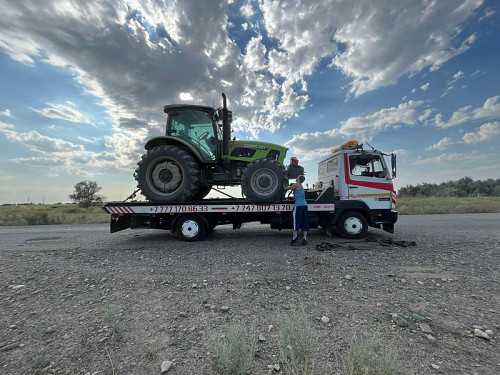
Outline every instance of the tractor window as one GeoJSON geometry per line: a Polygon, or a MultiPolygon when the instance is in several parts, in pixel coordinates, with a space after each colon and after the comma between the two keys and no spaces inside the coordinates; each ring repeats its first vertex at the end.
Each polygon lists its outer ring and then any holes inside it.
{"type": "Polygon", "coordinates": [[[187,141],[193,145],[201,154],[206,160],[215,160],[216,156],[216,139],[211,115],[207,112],[196,110],[184,110],[171,117],[170,124],[170,131],[173,136],[187,141]]]}
{"type": "Polygon", "coordinates": [[[372,177],[381,178],[386,177],[386,174],[384,166],[379,155],[361,154],[363,155],[350,155],[349,158],[351,174],[357,176],[372,177]]]}

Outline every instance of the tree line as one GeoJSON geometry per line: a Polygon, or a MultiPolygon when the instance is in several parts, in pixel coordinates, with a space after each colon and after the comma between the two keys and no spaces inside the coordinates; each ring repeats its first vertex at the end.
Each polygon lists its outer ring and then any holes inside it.
{"type": "Polygon", "coordinates": [[[454,181],[449,181],[438,184],[425,183],[414,185],[408,185],[399,189],[398,196],[403,197],[428,197],[432,196],[443,197],[458,197],[481,196],[500,196],[500,179],[473,180],[471,177],[464,177],[454,181]]]}

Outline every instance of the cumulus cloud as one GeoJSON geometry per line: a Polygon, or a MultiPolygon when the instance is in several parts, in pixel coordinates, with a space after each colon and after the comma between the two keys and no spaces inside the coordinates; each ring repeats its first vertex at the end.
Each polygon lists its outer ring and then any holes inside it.
{"type": "Polygon", "coordinates": [[[427,83],[421,86],[420,89],[423,91],[427,91],[430,85],[430,84],[428,81],[427,83]]]}
{"type": "Polygon", "coordinates": [[[84,147],[80,145],[76,145],[70,142],[57,138],[50,137],[42,135],[35,130],[32,130],[28,132],[21,132],[6,130],[2,131],[8,140],[22,144],[34,151],[44,153],[60,153],[83,152],[84,147]]]}
{"type": "Polygon", "coordinates": [[[255,12],[251,3],[249,2],[247,3],[241,7],[241,14],[247,18],[251,18],[255,13],[255,12]]]}
{"type": "Polygon", "coordinates": [[[62,120],[70,122],[92,124],[90,120],[78,110],[76,108],[75,104],[68,102],[68,105],[62,104],[58,104],[46,103],[47,107],[41,109],[29,108],[43,116],[50,118],[62,120]]]}
{"type": "Polygon", "coordinates": [[[87,143],[95,144],[99,139],[100,138],[95,137],[89,138],[78,136],[77,138],[81,141],[87,143]]]}
{"type": "Polygon", "coordinates": [[[10,109],[4,109],[6,110],[0,111],[0,116],[3,117],[10,117],[8,118],[12,117],[12,115],[10,109]]]}
{"type": "Polygon", "coordinates": [[[426,150],[444,150],[450,147],[455,143],[450,139],[452,138],[446,137],[436,143],[426,148],[426,150]]]}
{"type": "Polygon", "coordinates": [[[434,121],[435,126],[442,128],[450,128],[464,123],[470,121],[492,118],[500,118],[500,96],[495,96],[487,99],[484,103],[482,107],[474,108],[471,106],[467,106],[460,108],[452,114],[449,120],[444,120],[442,114],[440,113],[435,116],[434,121]]]}
{"type": "Polygon", "coordinates": [[[414,74],[425,68],[435,71],[450,59],[468,50],[475,40],[477,36],[471,35],[460,38],[460,24],[466,19],[482,4],[481,0],[462,1],[459,8],[452,2],[422,2],[409,0],[399,2],[388,11],[386,7],[378,7],[372,2],[345,2],[351,8],[347,15],[341,10],[334,15],[338,18],[336,34],[336,40],[346,46],[346,51],[334,57],[332,64],[340,69],[347,75],[353,78],[350,92],[357,96],[380,87],[395,83],[401,76],[414,74]]]}
{"type": "MultiPolygon", "coordinates": [[[[107,149],[101,152],[95,152],[87,150],[84,145],[79,145],[69,141],[60,138],[43,135],[35,130],[27,132],[22,132],[16,131],[13,125],[7,124],[0,122],[0,134],[3,134],[7,140],[21,145],[31,151],[41,155],[39,156],[22,157],[11,159],[13,162],[35,166],[47,167],[51,167],[51,169],[84,176],[89,176],[97,172],[90,172],[89,169],[102,168],[104,167],[121,168],[125,170],[131,170],[140,156],[136,151],[138,149],[137,138],[132,137],[121,133],[116,133],[111,137],[105,137],[105,145],[107,149]]],[[[83,141],[93,143],[97,138],[89,139],[77,137],[83,141]]]]}
{"type": "Polygon", "coordinates": [[[14,128],[15,127],[11,124],[0,121],[0,132],[3,132],[1,131],[6,130],[14,128]]]}
{"type": "MultiPolygon", "coordinates": [[[[136,154],[148,136],[158,135],[164,123],[163,105],[175,103],[184,98],[205,104],[220,103],[220,93],[225,90],[235,116],[234,129],[249,132],[256,138],[263,129],[274,132],[307,105],[308,100],[306,78],[315,72],[322,62],[327,61],[350,79],[349,92],[356,96],[396,82],[401,76],[414,74],[426,68],[435,70],[453,57],[467,50],[475,40],[475,35],[463,35],[461,25],[482,5],[482,0],[465,0],[460,3],[405,0],[391,4],[391,8],[369,1],[318,0],[313,3],[294,0],[283,2],[265,0],[244,3],[188,0],[178,2],[122,0],[99,1],[55,0],[34,0],[14,1],[0,0],[4,16],[0,25],[0,49],[15,61],[34,66],[41,61],[68,70],[87,93],[97,98],[114,123],[113,131],[130,137],[136,154]],[[246,23],[256,35],[240,48],[230,33],[229,15],[233,10],[253,20],[246,23]],[[261,35],[272,42],[264,46],[261,35]]],[[[91,122],[70,104],[48,104],[47,108],[35,109],[42,115],[74,122],[91,122]]],[[[122,143],[115,138],[112,147],[122,143]]]]}
{"type": "Polygon", "coordinates": [[[488,7],[488,8],[485,9],[483,14],[480,18],[480,22],[481,21],[492,16],[496,13],[495,10],[492,9],[488,7]]]}
{"type": "Polygon", "coordinates": [[[480,154],[476,152],[471,152],[465,153],[454,153],[448,154],[444,153],[434,157],[426,158],[419,158],[413,163],[416,165],[455,165],[459,162],[461,165],[470,164],[476,161],[489,159],[493,156],[490,154],[480,154]]]}
{"type": "MultiPolygon", "coordinates": [[[[442,95],[440,96],[443,97],[447,95],[447,94],[455,88],[455,84],[464,77],[464,73],[463,71],[459,71],[454,74],[452,78],[446,82],[446,85],[442,95]]],[[[473,76],[479,72],[477,69],[471,76],[473,76]]]]}
{"type": "Polygon", "coordinates": [[[310,160],[327,154],[336,146],[341,144],[350,139],[356,139],[361,142],[365,141],[369,142],[377,135],[388,129],[400,126],[410,126],[427,120],[430,114],[430,110],[419,111],[419,107],[423,105],[423,101],[410,101],[406,103],[401,103],[398,107],[385,108],[367,116],[357,117],[352,117],[347,120],[340,123],[340,127],[324,132],[313,132],[296,135],[291,139],[285,143],[285,146],[293,149],[294,153],[306,160],[310,160]]]}
{"type": "Polygon", "coordinates": [[[492,140],[496,138],[500,135],[500,122],[496,121],[497,122],[491,122],[481,125],[479,129],[475,132],[471,132],[464,134],[463,139],[464,142],[469,144],[483,142],[492,140]]]}

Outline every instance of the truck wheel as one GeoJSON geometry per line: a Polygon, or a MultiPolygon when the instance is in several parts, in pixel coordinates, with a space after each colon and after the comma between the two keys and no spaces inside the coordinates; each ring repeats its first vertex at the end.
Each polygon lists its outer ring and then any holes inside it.
{"type": "Polygon", "coordinates": [[[149,150],[142,158],[138,165],[135,176],[143,195],[149,200],[155,202],[190,201],[198,191],[200,182],[200,171],[198,165],[193,157],[185,150],[179,147],[171,145],[162,145],[149,150]]]}
{"type": "Polygon", "coordinates": [[[368,225],[367,221],[364,216],[360,213],[355,211],[347,211],[341,215],[337,223],[337,228],[341,235],[348,238],[360,238],[367,234],[368,229],[368,225]]]}
{"type": "Polygon", "coordinates": [[[176,234],[179,239],[186,241],[198,241],[203,239],[207,233],[206,228],[207,230],[204,220],[200,216],[196,215],[184,215],[178,220],[176,228],[176,234]]]}
{"type": "Polygon", "coordinates": [[[210,185],[201,185],[197,192],[193,198],[193,200],[201,200],[207,196],[210,192],[212,188],[212,186],[210,185]]]}
{"type": "Polygon", "coordinates": [[[243,172],[241,179],[242,192],[251,202],[275,202],[280,201],[283,193],[283,183],[286,179],[285,169],[276,161],[268,159],[260,159],[249,164],[243,172]]]}

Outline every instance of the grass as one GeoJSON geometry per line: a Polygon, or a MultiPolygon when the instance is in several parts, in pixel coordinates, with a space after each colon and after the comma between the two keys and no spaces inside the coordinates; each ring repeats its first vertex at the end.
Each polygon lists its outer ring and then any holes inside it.
{"type": "Polygon", "coordinates": [[[227,326],[223,334],[215,338],[211,344],[211,352],[215,367],[220,374],[229,375],[245,375],[250,371],[252,362],[257,352],[257,343],[256,336],[243,326],[236,324],[232,324],[227,326]]]}
{"type": "Polygon", "coordinates": [[[315,344],[314,335],[311,324],[306,315],[303,304],[299,309],[293,311],[289,314],[284,315],[279,326],[279,347],[281,356],[281,360],[286,374],[295,375],[311,375],[314,371],[314,363],[312,359],[312,351],[315,344]]]}
{"type": "Polygon", "coordinates": [[[388,375],[405,374],[403,367],[390,346],[382,342],[380,335],[376,334],[369,338],[363,338],[355,335],[350,342],[348,351],[344,357],[342,362],[347,375],[388,375]]]}
{"type": "Polygon", "coordinates": [[[433,214],[454,214],[477,213],[500,213],[500,197],[468,197],[464,198],[454,197],[398,197],[396,208],[399,214],[406,215],[433,214]]]}
{"type": "Polygon", "coordinates": [[[87,208],[82,208],[77,205],[71,204],[61,204],[59,205],[8,205],[0,206],[0,226],[38,225],[71,224],[88,224],[105,223],[109,222],[109,215],[102,210],[100,206],[96,206],[87,208]]]}
{"type": "Polygon", "coordinates": [[[119,312],[117,308],[112,306],[106,306],[102,308],[103,320],[109,330],[109,335],[111,343],[115,343],[121,340],[121,332],[119,328],[119,312]]]}

